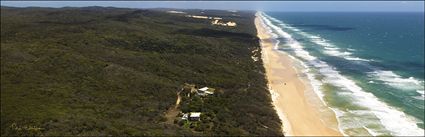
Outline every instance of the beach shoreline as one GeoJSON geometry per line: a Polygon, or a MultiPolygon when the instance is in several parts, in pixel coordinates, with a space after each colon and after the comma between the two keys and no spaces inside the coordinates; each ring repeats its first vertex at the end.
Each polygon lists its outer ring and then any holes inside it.
{"type": "Polygon", "coordinates": [[[294,66],[294,59],[291,59],[289,55],[282,53],[275,49],[275,42],[270,34],[263,24],[258,12],[256,14],[255,23],[257,30],[257,34],[259,38],[262,52],[262,58],[266,72],[266,76],[268,81],[268,85],[273,101],[272,103],[282,122],[282,132],[288,136],[313,136],[311,135],[319,136],[343,136],[338,130],[338,124],[334,113],[326,107],[308,85],[309,85],[308,80],[302,77],[302,72],[294,66]]]}

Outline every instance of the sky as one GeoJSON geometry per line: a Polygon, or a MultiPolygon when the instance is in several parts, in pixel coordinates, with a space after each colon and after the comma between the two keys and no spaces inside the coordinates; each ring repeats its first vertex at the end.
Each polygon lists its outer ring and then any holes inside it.
{"type": "Polygon", "coordinates": [[[1,1],[1,6],[26,7],[30,6],[41,7],[67,7],[65,6],[74,7],[97,6],[125,7],[130,8],[171,8],[194,9],[211,9],[234,10],[249,10],[272,11],[304,11],[306,12],[311,11],[328,12],[332,11],[353,12],[424,12],[424,1],[341,1],[337,2],[335,1],[226,1],[228,2],[220,1],[148,1],[1,1]]]}

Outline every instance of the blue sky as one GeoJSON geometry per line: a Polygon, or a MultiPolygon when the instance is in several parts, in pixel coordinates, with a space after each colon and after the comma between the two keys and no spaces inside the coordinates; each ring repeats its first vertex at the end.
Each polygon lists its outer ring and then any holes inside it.
{"type": "Polygon", "coordinates": [[[162,1],[93,1],[1,1],[1,6],[28,7],[26,6],[49,7],[61,7],[70,6],[74,7],[95,6],[129,7],[130,8],[176,8],[191,9],[195,8],[200,9],[214,9],[237,10],[250,10],[273,11],[321,11],[325,12],[330,11],[338,11],[351,12],[355,11],[370,12],[382,11],[401,12],[424,12],[424,2],[422,1],[380,1],[342,1],[338,2],[334,1],[297,1],[299,2],[291,1],[252,1],[248,2],[240,1],[232,1],[228,2],[218,1],[176,1],[172,2],[162,1]]]}

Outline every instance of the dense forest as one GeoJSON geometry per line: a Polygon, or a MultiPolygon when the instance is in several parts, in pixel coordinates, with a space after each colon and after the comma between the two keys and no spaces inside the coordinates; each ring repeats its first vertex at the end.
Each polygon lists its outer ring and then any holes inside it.
{"type": "Polygon", "coordinates": [[[254,11],[182,10],[187,14],[220,17],[224,20],[238,23],[236,27],[230,27],[211,25],[210,20],[185,17],[183,14],[166,13],[168,9],[134,9],[103,7],[66,8],[41,8],[33,7],[25,8],[1,7],[1,136],[20,135],[157,135],[282,135],[279,119],[272,106],[261,60],[255,62],[251,56],[261,57],[254,22],[254,11]],[[218,92],[206,98],[193,98],[193,102],[201,102],[201,105],[187,103],[178,107],[188,111],[197,111],[207,114],[195,127],[180,126],[178,122],[168,123],[165,114],[175,104],[178,92],[187,84],[212,87],[218,92]]]}

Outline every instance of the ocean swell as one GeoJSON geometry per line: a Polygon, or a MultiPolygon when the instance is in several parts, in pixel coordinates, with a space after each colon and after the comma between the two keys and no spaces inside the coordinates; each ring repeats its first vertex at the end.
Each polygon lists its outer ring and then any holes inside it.
{"type": "Polygon", "coordinates": [[[417,99],[425,100],[424,89],[424,81],[419,80],[413,77],[405,78],[391,71],[386,70],[382,70],[374,66],[370,66],[367,62],[373,61],[375,60],[361,58],[359,57],[352,56],[354,49],[349,49],[349,48],[344,51],[333,44],[330,41],[323,38],[322,37],[304,32],[299,29],[286,24],[279,20],[269,16],[265,15],[271,20],[277,23],[281,27],[295,32],[307,38],[312,42],[323,47],[323,53],[324,53],[330,56],[340,57],[352,61],[361,61],[374,71],[369,73],[368,77],[369,76],[376,80],[383,81],[387,85],[402,90],[414,90],[421,95],[417,99]]]}

